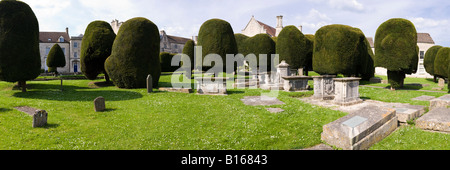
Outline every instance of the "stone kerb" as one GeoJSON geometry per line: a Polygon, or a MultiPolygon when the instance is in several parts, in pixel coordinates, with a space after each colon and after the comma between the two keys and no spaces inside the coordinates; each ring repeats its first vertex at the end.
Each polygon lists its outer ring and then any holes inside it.
{"type": "Polygon", "coordinates": [[[335,95],[334,100],[335,103],[341,105],[351,105],[359,103],[363,102],[362,101],[359,97],[359,80],[361,80],[361,78],[349,77],[347,78],[335,78],[333,79],[334,83],[334,91],[335,95]]]}
{"type": "Polygon", "coordinates": [[[227,80],[230,78],[224,77],[196,77],[195,79],[197,82],[197,94],[208,95],[227,95],[227,85],[226,87],[227,80]]]}
{"type": "Polygon", "coordinates": [[[418,127],[425,130],[436,131],[450,133],[450,108],[437,108],[435,109],[428,112],[428,113],[416,120],[416,127],[418,127]]]}
{"type": "Polygon", "coordinates": [[[448,94],[443,96],[442,96],[438,98],[434,99],[430,101],[430,105],[429,109],[430,111],[435,109],[438,108],[445,108],[450,107],[450,94],[448,94]]]}
{"type": "Polygon", "coordinates": [[[307,91],[309,88],[308,81],[313,78],[306,76],[283,76],[282,78],[284,82],[284,87],[283,85],[284,91],[290,92],[301,91],[307,91]]]}
{"type": "Polygon", "coordinates": [[[313,97],[316,99],[330,100],[334,99],[334,81],[333,79],[337,77],[334,75],[323,75],[321,76],[312,76],[312,77],[314,81],[314,93],[313,97]]]}

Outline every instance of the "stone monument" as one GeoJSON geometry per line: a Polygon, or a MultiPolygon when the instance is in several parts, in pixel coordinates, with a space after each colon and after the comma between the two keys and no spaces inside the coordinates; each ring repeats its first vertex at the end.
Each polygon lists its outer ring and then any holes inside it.
{"type": "Polygon", "coordinates": [[[227,95],[226,81],[229,79],[226,77],[198,77],[194,79],[197,81],[197,94],[214,95],[227,95]]]}
{"type": "Polygon", "coordinates": [[[38,127],[42,127],[46,125],[47,125],[48,113],[44,110],[36,110],[35,114],[33,114],[33,122],[32,127],[34,128],[38,127]]]}
{"type": "Polygon", "coordinates": [[[147,80],[146,84],[147,82],[147,91],[148,93],[152,93],[153,91],[153,87],[152,76],[149,74],[147,77],[146,82],[147,80]]]}
{"type": "Polygon", "coordinates": [[[312,96],[316,99],[330,100],[334,99],[334,81],[333,79],[337,76],[333,75],[323,75],[321,76],[314,76],[312,77],[314,81],[314,96],[312,96]]]}
{"type": "Polygon", "coordinates": [[[94,99],[94,110],[97,112],[101,112],[105,110],[105,98],[104,98],[100,96],[101,97],[96,97],[98,98],[94,99]]]}
{"type": "Polygon", "coordinates": [[[284,91],[290,92],[297,91],[304,91],[309,89],[308,80],[312,78],[311,77],[305,76],[284,76],[282,78],[284,82],[284,87],[283,85],[284,91]]]}
{"type": "Polygon", "coordinates": [[[334,78],[333,80],[335,85],[334,86],[334,94],[335,92],[334,102],[337,104],[347,106],[347,105],[351,105],[359,103],[363,102],[362,101],[359,97],[359,80],[361,80],[361,78],[349,77],[347,78],[334,78]]]}

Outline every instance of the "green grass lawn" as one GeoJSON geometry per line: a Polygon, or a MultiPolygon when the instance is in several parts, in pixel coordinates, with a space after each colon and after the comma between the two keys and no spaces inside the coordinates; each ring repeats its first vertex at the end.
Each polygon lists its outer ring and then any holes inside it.
{"type": "MultiPolygon", "coordinates": [[[[119,89],[113,86],[97,88],[88,85],[92,80],[64,80],[64,92],[59,91],[60,80],[54,81],[28,81],[28,92],[24,93],[17,89],[12,83],[0,82],[0,149],[18,149],[57,150],[62,149],[75,150],[79,149],[134,150],[192,150],[214,150],[218,149],[259,150],[283,150],[307,148],[321,143],[320,136],[322,126],[340,118],[347,113],[340,112],[304,103],[296,98],[312,95],[312,91],[300,93],[293,93],[281,92],[278,98],[287,104],[271,106],[282,108],[285,112],[274,114],[264,109],[270,106],[245,106],[240,99],[246,96],[256,96],[268,91],[257,89],[234,89],[229,91],[227,96],[210,96],[156,91],[155,93],[147,94],[145,89],[119,89]],[[16,106],[28,106],[46,110],[49,114],[48,125],[43,128],[31,128],[32,117],[14,109],[16,106]],[[107,111],[99,113],[95,112],[93,106],[93,100],[100,95],[106,98],[107,111]]],[[[402,127],[387,138],[376,145],[371,149],[450,149],[448,144],[443,145],[450,135],[427,132],[411,127],[402,127]],[[422,141],[411,142],[417,139],[422,141]],[[416,144],[420,142],[425,144],[416,144]]],[[[360,92],[362,98],[391,102],[398,102],[416,104],[428,106],[429,102],[412,101],[411,98],[423,95],[441,96],[446,94],[429,92],[402,90],[392,91],[384,89],[361,87],[360,92]]],[[[171,75],[163,75],[160,80],[160,86],[170,86],[171,75]]],[[[104,80],[95,80],[99,82],[104,80]]]]}

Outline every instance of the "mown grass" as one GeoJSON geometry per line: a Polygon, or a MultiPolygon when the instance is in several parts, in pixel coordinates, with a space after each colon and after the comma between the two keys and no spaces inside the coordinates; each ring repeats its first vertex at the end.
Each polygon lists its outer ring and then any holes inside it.
{"type": "MultiPolygon", "coordinates": [[[[230,90],[228,96],[209,96],[190,94],[161,92],[156,90],[151,94],[147,94],[145,89],[119,89],[115,87],[88,88],[89,80],[64,80],[64,91],[59,91],[59,81],[28,82],[29,92],[23,93],[14,87],[12,83],[0,82],[0,149],[26,149],[75,150],[82,149],[133,150],[137,149],[150,150],[159,149],[163,150],[194,149],[206,150],[215,149],[269,149],[297,149],[309,147],[321,143],[320,136],[322,126],[345,115],[345,113],[322,108],[306,104],[293,97],[292,93],[281,92],[278,98],[287,104],[274,106],[282,108],[285,112],[273,114],[265,110],[266,106],[245,106],[240,99],[246,96],[255,96],[267,91],[260,90],[238,89],[230,90]],[[17,106],[28,106],[47,110],[49,114],[48,125],[43,128],[31,128],[32,118],[26,114],[13,109],[17,106]],[[94,112],[92,100],[99,96],[103,96],[106,100],[107,111],[98,113],[94,112]]],[[[170,75],[161,77],[161,84],[167,84],[170,80],[170,75]]]]}

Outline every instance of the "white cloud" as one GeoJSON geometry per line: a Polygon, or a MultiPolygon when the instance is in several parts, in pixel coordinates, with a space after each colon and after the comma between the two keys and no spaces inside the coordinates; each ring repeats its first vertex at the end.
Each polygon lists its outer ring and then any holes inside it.
{"type": "Polygon", "coordinates": [[[299,21],[303,27],[304,32],[306,32],[314,34],[315,31],[324,26],[327,25],[331,24],[332,19],[325,14],[326,13],[321,13],[321,12],[315,9],[311,9],[308,13],[308,14],[304,16],[302,15],[295,17],[295,19],[298,23],[299,21]]]}
{"type": "Polygon", "coordinates": [[[328,3],[331,7],[339,9],[352,11],[356,12],[360,12],[364,10],[364,6],[356,0],[329,0],[328,3]]]}
{"type": "Polygon", "coordinates": [[[410,19],[414,24],[416,28],[417,29],[441,27],[442,28],[447,28],[450,24],[449,20],[445,19],[441,20],[437,20],[428,18],[419,17],[415,17],[410,19]]]}

